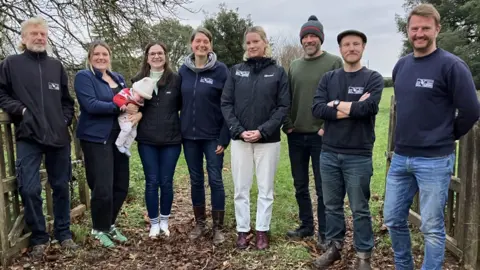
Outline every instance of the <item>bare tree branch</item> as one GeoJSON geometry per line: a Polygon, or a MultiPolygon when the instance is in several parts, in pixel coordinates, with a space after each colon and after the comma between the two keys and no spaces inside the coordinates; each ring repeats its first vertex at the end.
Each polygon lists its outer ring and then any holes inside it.
{"type": "Polygon", "coordinates": [[[102,1],[90,0],[2,0],[0,4],[0,27],[2,55],[16,51],[15,45],[20,41],[20,25],[22,21],[35,16],[41,16],[49,22],[49,43],[52,53],[66,64],[74,66],[84,61],[83,56],[89,42],[93,39],[103,39],[115,47],[115,55],[127,57],[135,57],[135,51],[129,43],[125,41],[125,37],[136,26],[135,22],[140,19],[150,25],[156,24],[163,18],[178,15],[178,8],[189,10],[186,6],[191,3],[191,0],[106,0],[102,1]]]}

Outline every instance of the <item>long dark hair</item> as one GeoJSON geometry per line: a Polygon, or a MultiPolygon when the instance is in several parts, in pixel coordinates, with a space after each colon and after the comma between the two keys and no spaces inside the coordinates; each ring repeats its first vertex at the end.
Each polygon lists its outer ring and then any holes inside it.
{"type": "Polygon", "coordinates": [[[150,76],[150,66],[147,61],[148,61],[148,56],[150,48],[155,45],[158,45],[162,47],[164,51],[165,55],[164,73],[160,79],[157,83],[157,87],[160,87],[166,85],[168,80],[170,76],[173,72],[170,66],[168,55],[168,51],[166,45],[163,43],[159,41],[155,41],[148,44],[146,46],[144,50],[143,57],[141,65],[140,70],[132,79],[132,83],[146,77],[150,76]]]}

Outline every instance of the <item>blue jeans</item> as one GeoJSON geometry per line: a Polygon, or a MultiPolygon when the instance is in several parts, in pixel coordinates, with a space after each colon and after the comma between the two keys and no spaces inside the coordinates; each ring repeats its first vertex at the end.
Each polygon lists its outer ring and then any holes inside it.
{"type": "Polygon", "coordinates": [[[371,217],[369,208],[370,190],[370,181],[373,173],[372,160],[372,156],[367,156],[344,154],[340,154],[322,151],[320,158],[320,171],[322,179],[322,185],[324,202],[326,210],[326,241],[332,242],[342,243],[344,239],[346,230],[344,215],[344,198],[347,193],[353,216],[354,236],[354,247],[358,253],[370,253],[374,246],[374,242],[371,217]]]}
{"type": "Polygon", "coordinates": [[[314,222],[311,199],[309,189],[309,183],[310,179],[309,172],[309,165],[311,160],[316,192],[317,202],[317,213],[319,233],[323,238],[325,234],[325,208],[323,202],[322,186],[320,172],[320,155],[322,147],[322,137],[316,133],[297,133],[293,132],[288,135],[288,144],[292,175],[294,182],[296,200],[299,207],[299,218],[301,221],[303,227],[314,229],[314,222]]]}
{"type": "Polygon", "coordinates": [[[189,170],[191,185],[191,196],[193,206],[205,206],[205,195],[204,180],[203,157],[205,156],[209,185],[211,189],[211,200],[212,210],[224,211],[225,207],[225,195],[222,174],[224,153],[217,155],[215,152],[218,145],[218,140],[192,140],[184,139],[183,142],[185,159],[189,170]]]}
{"type": "Polygon", "coordinates": [[[416,192],[420,191],[420,209],[422,221],[421,230],[425,239],[425,255],[422,270],[441,270],[443,265],[446,236],[444,218],[444,210],[448,195],[449,186],[455,161],[455,157],[453,153],[449,155],[437,158],[409,157],[394,154],[392,160],[387,177],[386,194],[384,208],[384,221],[389,230],[394,252],[395,264],[396,269],[407,270],[415,269],[411,252],[411,245],[410,232],[407,223],[410,207],[416,192]]]}
{"type": "Polygon", "coordinates": [[[49,183],[53,191],[54,237],[60,242],[72,238],[70,227],[70,211],[69,182],[72,176],[70,153],[70,145],[60,148],[47,147],[30,140],[18,140],[16,143],[17,149],[16,174],[19,192],[21,196],[24,207],[25,219],[26,224],[32,232],[30,239],[31,246],[48,243],[50,237],[46,230],[45,218],[42,209],[42,199],[41,195],[42,189],[39,171],[42,160],[42,157],[45,153],[45,164],[49,183]]]}
{"type": "Polygon", "coordinates": [[[140,143],[138,143],[138,150],[143,166],[146,181],[145,190],[145,198],[149,219],[158,218],[159,208],[159,194],[158,189],[160,188],[160,214],[166,216],[170,215],[173,199],[173,179],[177,162],[179,158],[181,150],[181,144],[158,146],[140,143]]]}

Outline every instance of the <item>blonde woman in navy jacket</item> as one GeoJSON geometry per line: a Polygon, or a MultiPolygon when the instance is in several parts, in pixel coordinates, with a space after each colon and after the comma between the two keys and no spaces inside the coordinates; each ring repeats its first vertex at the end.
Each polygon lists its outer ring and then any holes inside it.
{"type": "Polygon", "coordinates": [[[182,102],[181,119],[181,129],[183,141],[183,148],[190,175],[192,201],[196,224],[190,235],[190,239],[197,239],[206,233],[204,176],[203,163],[204,155],[206,160],[209,185],[211,189],[211,197],[213,228],[213,241],[215,245],[224,242],[224,237],[221,231],[223,226],[225,203],[225,195],[222,175],[224,152],[229,143],[229,133],[222,114],[220,106],[223,87],[228,75],[228,70],[225,64],[216,60],[216,56],[212,49],[212,35],[206,28],[199,28],[191,34],[191,46],[193,53],[185,58],[185,62],[180,69],[182,102]]]}
{"type": "MultiPolygon", "coordinates": [[[[92,235],[105,247],[114,247],[113,240],[124,243],[128,239],[114,226],[115,221],[128,192],[129,182],[129,160],[128,156],[119,152],[115,144],[115,140],[120,132],[120,128],[117,120],[120,110],[113,102],[113,96],[127,86],[123,77],[119,74],[111,71],[111,50],[107,44],[98,40],[91,44],[88,52],[87,67],[76,74],[74,84],[76,94],[80,107],[80,115],[76,134],[80,142],[84,156],[86,176],[91,192],[92,235]]],[[[137,124],[141,117],[141,113],[131,107],[126,110],[131,114],[130,120],[137,124]]]]}

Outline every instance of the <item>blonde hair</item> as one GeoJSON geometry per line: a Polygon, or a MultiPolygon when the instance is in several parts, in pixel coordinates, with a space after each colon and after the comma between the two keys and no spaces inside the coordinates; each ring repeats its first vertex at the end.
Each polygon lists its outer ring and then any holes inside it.
{"type": "Polygon", "coordinates": [[[112,71],[111,61],[112,55],[111,49],[110,48],[106,42],[99,40],[92,42],[89,47],[87,57],[85,64],[86,69],[87,69],[94,73],[94,70],[92,64],[90,63],[90,59],[96,47],[100,46],[104,47],[108,51],[110,58],[110,62],[107,68],[107,70],[112,71]]]}
{"type": "Polygon", "coordinates": [[[245,53],[244,51],[243,59],[244,61],[248,59],[248,55],[246,43],[246,37],[248,33],[257,33],[260,37],[266,44],[265,52],[264,56],[268,58],[272,58],[272,50],[265,31],[262,26],[252,26],[254,27],[250,27],[245,31],[244,36],[244,47],[245,53]]]}
{"type": "Polygon", "coordinates": [[[408,25],[412,16],[416,15],[417,16],[425,17],[429,17],[434,19],[437,26],[440,26],[440,23],[441,17],[437,9],[431,4],[420,4],[411,10],[408,17],[407,23],[407,27],[408,25]]]}
{"type": "MultiPolygon", "coordinates": [[[[47,33],[48,31],[48,25],[47,21],[43,18],[39,16],[35,16],[37,17],[33,17],[26,20],[21,23],[21,36],[24,37],[27,33],[27,29],[31,26],[40,26],[46,29],[47,33]]],[[[26,49],[26,44],[24,44],[21,40],[17,48],[21,51],[25,51],[26,49]]]]}

